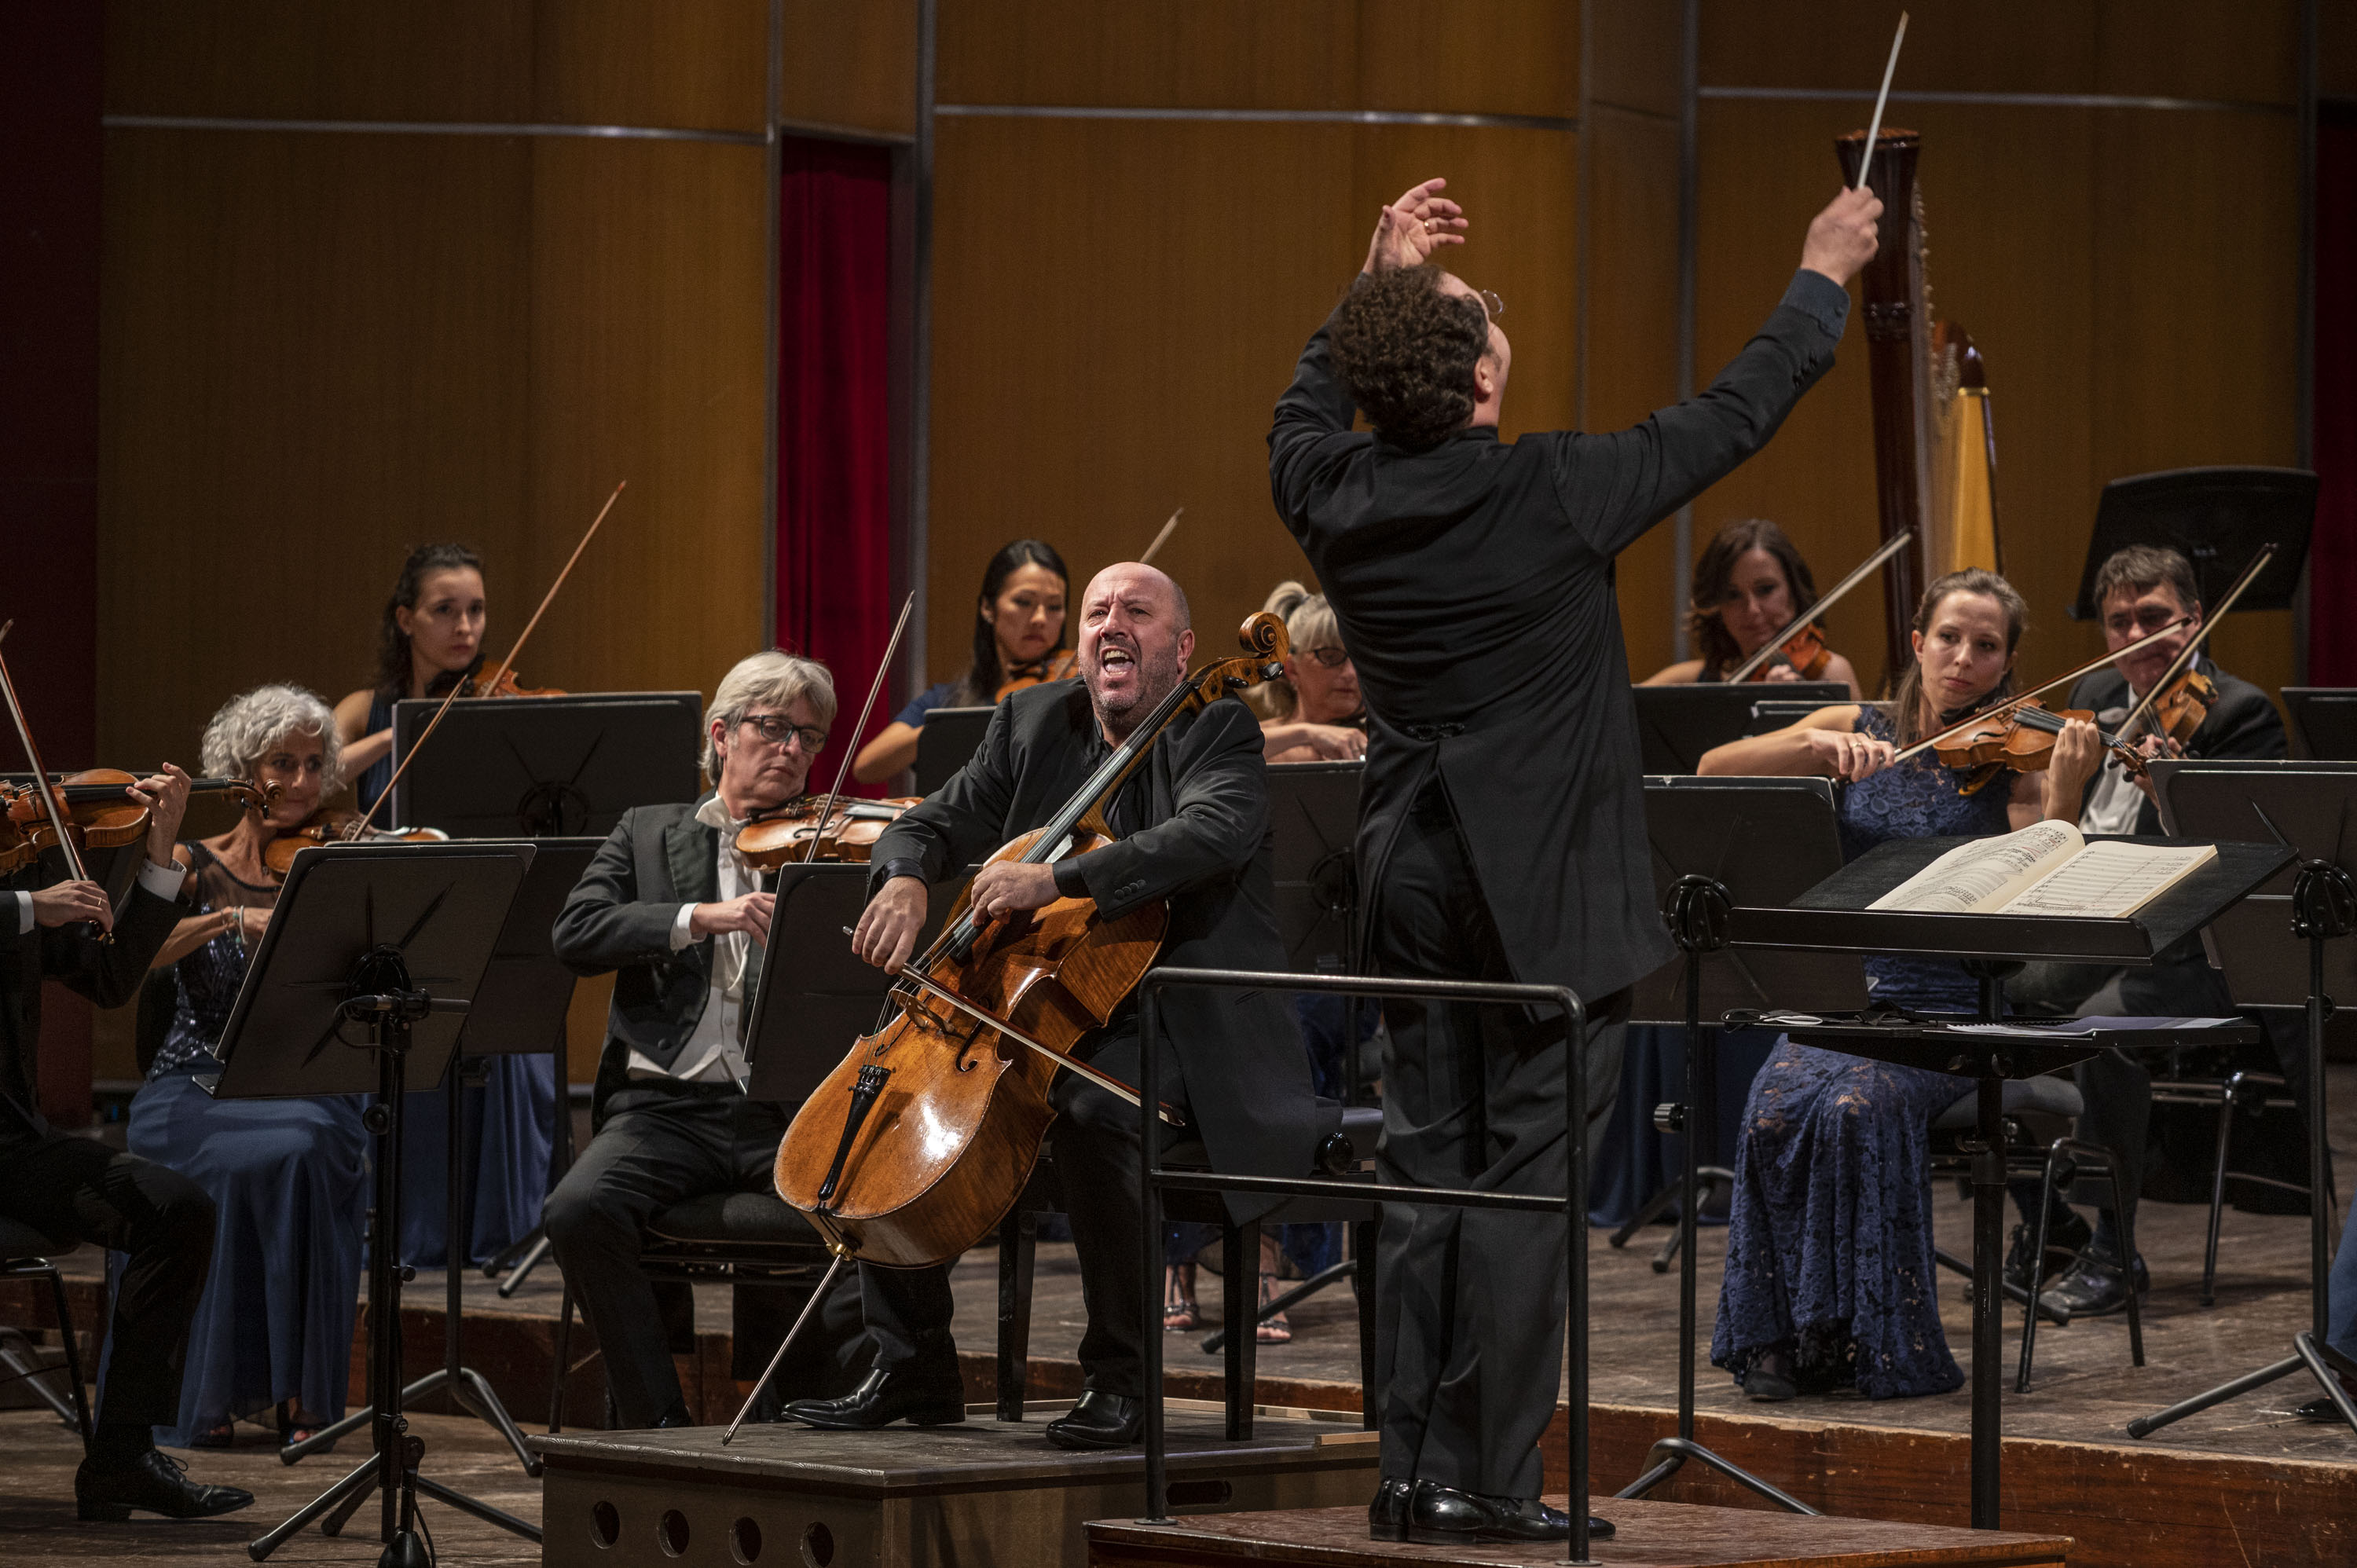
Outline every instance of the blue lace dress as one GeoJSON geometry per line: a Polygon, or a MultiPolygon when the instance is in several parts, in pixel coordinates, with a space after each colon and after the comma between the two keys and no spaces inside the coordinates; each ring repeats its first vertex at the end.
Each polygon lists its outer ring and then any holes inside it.
{"type": "MultiPolygon", "coordinates": [[[[246,970],[250,950],[226,932],[178,961],[175,1016],[146,1079],[131,1102],[126,1130],[129,1151],[190,1176],[214,1199],[218,1211],[210,1271],[190,1331],[176,1426],[156,1428],[156,1442],[176,1448],[211,1440],[233,1422],[290,1400],[302,1413],[329,1422],[344,1412],[361,1276],[369,1187],[368,1142],[357,1097],[215,1101],[195,1079],[221,1070],[210,1047],[221,1037],[246,970]]],[[[202,844],[188,843],[201,909],[270,907],[277,892],[234,878],[202,844]]]]}
{"type": "MultiPolygon", "coordinates": [[[[1803,1392],[1849,1387],[1875,1399],[1950,1392],[1965,1380],[1944,1337],[1937,1306],[1927,1137],[1932,1120],[1973,1087],[1968,1079],[1823,1051],[1781,1038],[1749,1090],[1736,1159],[1726,1268],[1711,1348],[1712,1362],[1741,1377],[1764,1354],[1781,1352],[1803,1392]]],[[[1838,812],[1846,859],[1892,839],[1996,834],[2007,831],[2011,774],[1968,796],[1958,793],[1953,773],[1922,757],[1846,788],[1838,812]]],[[[1955,961],[1870,957],[1865,967],[1874,998],[1927,1011],[1972,1011],[1978,987],[1955,961]]],[[[1891,723],[1873,706],[1861,708],[1860,732],[1893,739],[1891,723]]]]}

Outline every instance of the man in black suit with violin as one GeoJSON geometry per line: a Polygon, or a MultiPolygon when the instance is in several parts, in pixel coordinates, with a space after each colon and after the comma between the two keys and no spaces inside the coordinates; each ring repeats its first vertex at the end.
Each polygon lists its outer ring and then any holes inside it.
{"type": "MultiPolygon", "coordinates": [[[[927,885],[957,876],[1017,836],[1049,823],[1184,679],[1195,642],[1184,594],[1159,570],[1127,563],[1102,571],[1082,596],[1078,679],[1039,684],[1000,702],[974,758],[940,790],[899,818],[872,849],[871,898],[853,939],[861,958],[892,971],[909,959],[927,914],[927,885]]],[[[1160,962],[1231,969],[1282,970],[1284,950],[1274,921],[1263,735],[1252,711],[1225,697],[1169,723],[1103,812],[1117,842],[1057,861],[985,865],[971,884],[971,906],[985,917],[1017,916],[1063,899],[1091,898],[1108,920],[1161,900],[1169,906],[1160,962]]],[[[1079,1348],[1086,1389],[1071,1413],[1047,1426],[1049,1441],[1067,1449],[1116,1448],[1139,1440],[1144,1412],[1138,1110],[1111,1091],[1063,1072],[1051,1091],[1060,1115],[1049,1135],[1079,1258],[1089,1325],[1079,1348]]],[[[1288,1009],[1275,992],[1173,991],[1159,1011],[1168,1033],[1164,1102],[1182,1107],[1221,1172],[1299,1176],[1308,1173],[1320,1126],[1306,1058],[1288,1009]]],[[[862,1302],[879,1348],[873,1374],[847,1399],[791,1403],[788,1417],[834,1429],[952,1423],[963,1417],[947,1270],[861,1267],[862,1302]]],[[[1074,1053],[1113,1078],[1135,1086],[1141,1058],[1135,1012],[1127,1004],[1074,1053]]],[[[1272,1204],[1230,1197],[1231,1213],[1252,1219],[1272,1204]]]]}
{"type": "MultiPolygon", "coordinates": [[[[1879,202],[1865,190],[1839,194],[1811,224],[1795,277],[1760,330],[1705,392],[1622,432],[1498,435],[1512,349],[1496,321],[1503,303],[1430,263],[1441,246],[1460,242],[1467,220],[1436,179],[1414,188],[1382,213],[1361,274],[1303,353],[1268,437],[1276,509],[1315,567],[1356,664],[1371,722],[1357,858],[1367,892],[1372,963],[1384,975],[1567,984],[1587,1005],[1586,1101],[1593,1127],[1612,1105],[1630,986],[1673,955],[1652,899],[1634,713],[1613,583],[1616,554],[1760,448],[1832,361],[1849,304],[1844,285],[1873,253],[1879,202]]],[[[1540,1502],[1539,1440],[1555,1407],[1566,1302],[1561,1224],[1512,1212],[1390,1205],[1383,1222],[1377,1356],[1383,1477],[1369,1520],[1376,1539],[1566,1540],[1574,1521],[1540,1502]]],[[[1560,1197],[1566,1189],[1567,1044],[1562,1025],[1508,1008],[1388,1006],[1383,1168],[1388,1180],[1560,1197]]]]}

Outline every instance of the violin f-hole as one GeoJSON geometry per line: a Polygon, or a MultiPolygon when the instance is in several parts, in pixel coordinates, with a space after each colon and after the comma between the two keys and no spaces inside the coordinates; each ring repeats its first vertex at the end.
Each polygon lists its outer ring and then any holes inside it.
{"type": "Polygon", "coordinates": [[[871,1064],[860,1067],[851,1097],[845,1123],[833,1163],[816,1196],[816,1211],[827,1214],[856,1135],[892,1073],[893,1069],[871,1064]]]}

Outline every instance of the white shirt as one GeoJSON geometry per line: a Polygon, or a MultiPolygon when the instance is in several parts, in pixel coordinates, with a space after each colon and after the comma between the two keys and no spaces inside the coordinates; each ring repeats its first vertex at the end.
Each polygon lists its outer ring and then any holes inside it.
{"type": "MultiPolygon", "coordinates": [[[[669,1069],[662,1068],[640,1051],[631,1051],[627,1067],[631,1078],[669,1077],[694,1082],[732,1082],[743,1089],[750,1074],[740,1044],[748,977],[758,972],[761,950],[745,932],[722,932],[713,937],[710,992],[699,1021],[669,1069]]],[[[726,901],[755,889],[759,874],[737,852],[734,842],[742,823],[730,818],[716,794],[696,810],[695,821],[719,831],[716,901],[726,901]]],[[[681,951],[696,940],[690,929],[695,904],[682,904],[670,931],[669,945],[673,951],[681,951]]]]}
{"type": "MultiPolygon", "coordinates": [[[[2121,760],[2108,750],[2086,796],[2080,822],[2083,832],[2133,835],[2136,830],[2137,818],[2147,798],[2128,774],[2121,760]]],[[[2137,695],[2131,690],[2128,702],[2101,710],[2093,715],[2098,728],[2111,734],[2126,720],[2137,695]]]]}
{"type": "MultiPolygon", "coordinates": [[[[158,897],[167,899],[178,899],[187,874],[184,869],[176,865],[159,865],[151,861],[143,864],[137,884],[158,897]]],[[[20,890],[14,894],[18,910],[16,931],[19,936],[31,932],[37,922],[32,893],[20,890]]]]}

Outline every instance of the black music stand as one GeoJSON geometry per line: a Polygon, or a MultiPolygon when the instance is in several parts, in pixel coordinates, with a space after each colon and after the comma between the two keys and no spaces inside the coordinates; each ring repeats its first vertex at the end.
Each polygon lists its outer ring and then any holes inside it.
{"type": "MultiPolygon", "coordinates": [[[[1362,761],[1321,761],[1275,765],[1265,770],[1273,844],[1273,909],[1290,970],[1328,973],[1352,972],[1358,961],[1360,893],[1354,852],[1364,766],[1362,761]]],[[[1344,1102],[1357,1104],[1361,1090],[1359,1039],[1360,997],[1344,996],[1344,1102]]]]}
{"type": "Polygon", "coordinates": [[[2175,549],[2193,564],[2201,601],[2208,606],[2231,584],[2264,541],[2279,545],[2276,557],[2234,606],[2236,611],[2291,608],[2307,554],[2319,491],[2318,475],[2307,470],[2253,467],[2212,467],[2158,472],[2111,480],[2102,492],[2076,597],[2068,611],[2073,619],[2096,619],[2102,609],[2093,600],[2094,582],[2103,564],[2120,549],[2142,543],[2175,549]]]}
{"type": "MultiPolygon", "coordinates": [[[[458,1034],[451,1069],[442,1074],[449,1131],[446,1143],[446,1320],[444,1364],[401,1390],[404,1407],[446,1386],[459,1407],[490,1423],[511,1445],[529,1476],[539,1477],[543,1467],[488,1380],[462,1361],[461,1236],[468,1222],[470,1197],[463,1142],[465,1079],[457,1065],[472,1056],[540,1054],[554,1045],[559,1065],[557,1115],[568,1116],[563,1071],[566,1015],[577,978],[554,958],[551,936],[555,916],[602,839],[533,840],[530,866],[509,908],[458,1034]]],[[[352,1412],[299,1443],[281,1448],[280,1457],[290,1466],[373,1420],[373,1405],[352,1412]]]]}
{"type": "MultiPolygon", "coordinates": [[[[2302,1009],[2306,1023],[2309,1165],[2311,1326],[2294,1338],[2291,1356],[2127,1424],[2129,1434],[2141,1438],[2174,1422],[2306,1369],[2352,1430],[2357,1430],[2357,1406],[2335,1371],[2357,1379],[2357,1363],[2328,1345],[2332,1169],[2327,1134],[2324,1022],[2333,1006],[2328,993],[2326,942],[2357,929],[2357,765],[2181,761],[2157,763],[2154,775],[2165,822],[2174,831],[2267,832],[2298,857],[2297,870],[2285,869],[2204,934],[2239,1005],[2255,1009],[2302,1009]]],[[[2343,995],[2357,991],[2357,951],[2344,943],[2330,978],[2343,995]]]]}
{"type": "Polygon", "coordinates": [[[1853,701],[1846,684],[1839,682],[1748,682],[1733,685],[1721,682],[1632,686],[1643,771],[1647,775],[1694,774],[1704,752],[1754,733],[1753,704],[1771,697],[1778,701],[1835,703],[1853,701]]]}
{"type": "MultiPolygon", "coordinates": [[[[2192,873],[2129,918],[2109,918],[1930,913],[1869,909],[1867,906],[1967,839],[1944,837],[1885,842],[1784,908],[1737,907],[1728,917],[1728,940],[1738,947],[1958,959],[1980,981],[1980,1028],[1997,1026],[2004,1013],[2003,980],[2026,961],[2148,965],[2156,954],[2209,923],[2290,863],[2293,852],[2272,844],[2219,843],[2217,860],[2192,873]]],[[[2087,1031],[2069,1023],[2040,1026],[2016,1022],[1982,1034],[1949,1023],[1839,1023],[1800,1018],[1782,1025],[1793,1040],[1833,1050],[1977,1079],[1974,1187],[1971,1520],[1974,1529],[1999,1529],[2002,1406],[2002,1260],[2007,1148],[2001,1098],[2003,1081],[2053,1071],[2112,1047],[2165,1043],[2169,1031],[2087,1031]]],[[[2139,838],[2147,843],[2190,842],[2139,838]]]]}
{"type": "Polygon", "coordinates": [[[2307,759],[2324,761],[2357,761],[2357,688],[2284,687],[2280,693],[2291,718],[2293,734],[2307,759]]]}
{"type": "Polygon", "coordinates": [[[1649,1199],[1610,1240],[1618,1247],[1674,1201],[1681,1210],[1672,1246],[1680,1253],[1679,1391],[1677,1433],[1652,1444],[1642,1474],[1617,1496],[1641,1498],[1693,1461],[1713,1468],[1787,1510],[1810,1515],[1818,1511],[1706,1448],[1695,1436],[1697,1229],[1706,1183],[1732,1185],[1732,1172],[1717,1163],[1717,1106],[1716,1030],[1701,1026],[1705,1010],[1715,1020],[1732,1009],[1789,1006],[1812,1012],[1863,1008],[1867,997],[1862,967],[1856,957],[1807,954],[1778,963],[1773,976],[1727,947],[1727,914],[1737,902],[1770,908],[1800,897],[1840,869],[1841,849],[1831,781],[1806,778],[1695,778],[1670,776],[1646,779],[1648,835],[1663,914],[1684,956],[1638,983],[1631,1022],[1683,1025],[1685,1032],[1684,1103],[1669,1110],[1671,1130],[1684,1132],[1681,1178],[1649,1199]]]}
{"type": "MultiPolygon", "coordinates": [[[[892,977],[855,955],[847,934],[866,905],[870,865],[824,862],[785,865],[771,875],[772,920],[745,1040],[749,1099],[789,1103],[803,1101],[841,1061],[856,1039],[875,1030],[892,977]]],[[[918,950],[940,928],[965,879],[933,884],[929,889],[929,916],[918,950]]]]}
{"type": "MultiPolygon", "coordinates": [[[[399,826],[440,828],[454,837],[533,838],[608,834],[628,808],[696,799],[702,718],[701,694],[693,691],[587,694],[455,703],[443,719],[436,741],[400,779],[388,809],[399,826]]],[[[393,704],[394,757],[406,757],[441,703],[408,699],[393,704]]]]}
{"type": "Polygon", "coordinates": [[[348,844],[305,848],[296,857],[217,1047],[223,1071],[200,1082],[219,1098],[276,1098],[375,1092],[363,1120],[373,1136],[375,1226],[369,1248],[369,1379],[373,1444],[371,1456],[290,1518],[252,1541],[248,1555],[261,1562],[314,1518],[331,1516],[322,1529],[332,1534],[372,1488],[382,1497],[382,1568],[413,1568],[432,1559],[415,1530],[418,1491],[537,1542],[536,1526],[417,1474],[425,1449],[402,1415],[399,1231],[403,1099],[413,1058],[428,1083],[451,1066],[461,1028],[511,902],[534,853],[530,844],[348,844]]]}
{"type": "Polygon", "coordinates": [[[942,707],[931,711],[920,731],[914,768],[915,789],[920,795],[930,795],[948,781],[977,750],[995,706],[942,707]]]}
{"type": "Polygon", "coordinates": [[[1750,735],[1765,734],[1787,727],[1805,717],[1826,707],[1846,705],[1857,700],[1846,697],[1831,703],[1817,699],[1787,700],[1774,697],[1763,698],[1753,703],[1750,711],[1750,725],[1746,734],[1750,735]]]}

